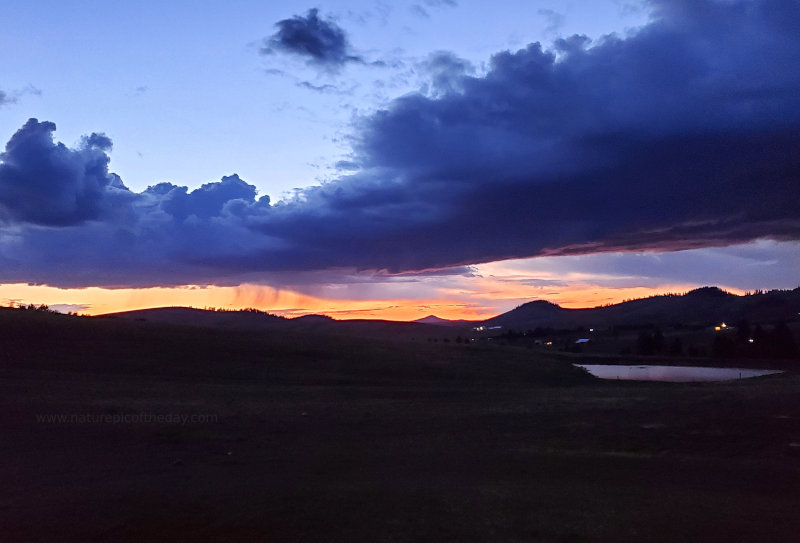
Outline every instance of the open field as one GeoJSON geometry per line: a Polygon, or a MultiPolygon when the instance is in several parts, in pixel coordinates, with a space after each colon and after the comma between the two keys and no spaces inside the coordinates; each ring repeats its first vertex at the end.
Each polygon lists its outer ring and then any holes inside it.
{"type": "Polygon", "coordinates": [[[153,541],[796,541],[800,522],[800,376],[793,374],[722,384],[649,384],[601,382],[573,369],[568,362],[522,349],[279,335],[217,334],[211,330],[38,315],[3,314],[0,365],[0,477],[6,489],[0,502],[3,541],[153,541]],[[183,422],[147,420],[159,417],[196,417],[183,422]]]}

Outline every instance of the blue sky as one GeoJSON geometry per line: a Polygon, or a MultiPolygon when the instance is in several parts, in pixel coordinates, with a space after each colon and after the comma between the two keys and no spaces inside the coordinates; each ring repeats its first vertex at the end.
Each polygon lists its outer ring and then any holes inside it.
{"type": "Polygon", "coordinates": [[[0,91],[0,136],[7,142],[0,167],[0,299],[69,304],[93,311],[178,300],[187,305],[257,306],[290,314],[317,312],[409,318],[434,308],[452,316],[489,315],[537,296],[576,307],[714,283],[737,291],[800,285],[799,91],[800,8],[791,0],[704,0],[484,2],[421,0],[407,3],[335,2],[306,6],[288,2],[34,2],[6,7],[0,91]]]}

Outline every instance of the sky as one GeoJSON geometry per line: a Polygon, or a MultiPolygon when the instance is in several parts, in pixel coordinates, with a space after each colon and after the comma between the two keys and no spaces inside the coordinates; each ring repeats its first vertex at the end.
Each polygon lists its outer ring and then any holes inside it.
{"type": "Polygon", "coordinates": [[[714,284],[735,292],[800,286],[800,18],[800,6],[795,0],[604,0],[476,2],[449,0],[327,2],[320,4],[274,1],[96,3],[30,1],[4,7],[0,85],[0,303],[39,303],[89,314],[157,306],[254,307],[290,316],[321,312],[337,318],[485,318],[538,298],[570,307],[587,307],[714,284]]]}

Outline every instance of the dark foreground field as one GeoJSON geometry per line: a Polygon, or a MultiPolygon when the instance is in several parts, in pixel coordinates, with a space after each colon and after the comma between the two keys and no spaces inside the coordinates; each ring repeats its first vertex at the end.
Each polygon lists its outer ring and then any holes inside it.
{"type": "Polygon", "coordinates": [[[13,541],[797,541],[800,528],[800,378],[795,374],[724,384],[685,385],[596,382],[563,362],[515,349],[280,335],[260,336],[195,329],[4,312],[0,316],[0,483],[0,539],[13,541]],[[183,423],[150,418],[195,417],[183,423]]]}

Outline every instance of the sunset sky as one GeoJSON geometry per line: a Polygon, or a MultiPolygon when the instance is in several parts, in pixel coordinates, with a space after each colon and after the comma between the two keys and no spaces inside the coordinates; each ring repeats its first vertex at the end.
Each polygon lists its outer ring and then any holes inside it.
{"type": "Polygon", "coordinates": [[[335,1],[304,6],[291,1],[155,2],[101,3],[77,0],[20,2],[4,7],[0,77],[0,279],[0,304],[35,303],[90,314],[168,305],[258,308],[289,316],[320,312],[338,318],[485,318],[538,298],[570,307],[592,306],[712,284],[734,291],[800,287],[800,4],[795,0],[591,0],[480,2],[463,0],[335,1]]]}

